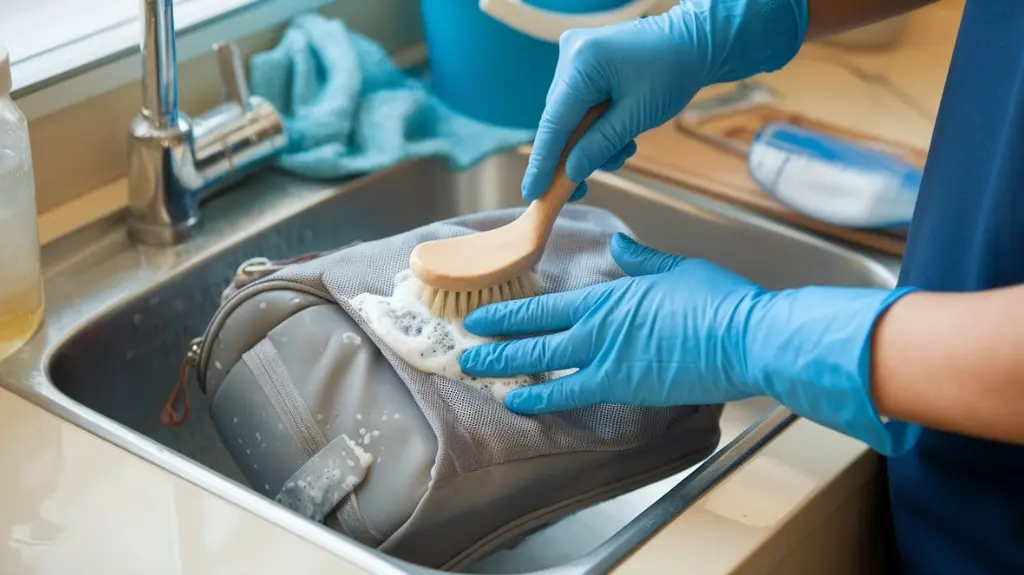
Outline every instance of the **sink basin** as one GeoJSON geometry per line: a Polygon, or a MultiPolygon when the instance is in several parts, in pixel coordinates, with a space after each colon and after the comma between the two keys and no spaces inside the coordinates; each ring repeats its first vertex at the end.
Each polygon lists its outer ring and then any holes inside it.
{"type": "MultiPolygon", "coordinates": [[[[372,572],[423,573],[431,570],[386,557],[288,511],[250,489],[223,448],[206,413],[205,398],[192,383],[192,416],[186,425],[173,429],[160,425],[160,409],[174,383],[189,340],[201,334],[219,302],[219,295],[242,261],[257,256],[281,258],[387,236],[454,215],[520,205],[519,183],[527,161],[523,150],[494,156],[469,170],[455,173],[439,160],[413,161],[370,176],[339,183],[310,182],[274,173],[262,175],[230,193],[213,198],[204,206],[205,228],[191,243],[172,248],[141,247],[128,242],[121,216],[113,216],[51,244],[44,251],[48,312],[45,326],[27,346],[0,365],[0,380],[5,386],[75,424],[264,517],[372,572]]],[[[647,243],[662,250],[711,259],[772,289],[818,284],[857,286],[893,286],[899,261],[844,246],[683,190],[629,172],[594,175],[586,202],[613,211],[647,243]]],[[[478,573],[517,573],[532,572],[597,573],[606,571],[734,469],[793,420],[791,412],[759,398],[726,406],[722,421],[723,437],[717,453],[695,468],[575,514],[466,569],[478,573]]]]}

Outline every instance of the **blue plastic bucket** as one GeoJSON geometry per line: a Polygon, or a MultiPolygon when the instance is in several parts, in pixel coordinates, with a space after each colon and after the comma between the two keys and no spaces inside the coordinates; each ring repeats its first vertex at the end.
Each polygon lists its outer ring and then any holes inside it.
{"type": "MultiPolygon", "coordinates": [[[[475,119],[497,125],[530,129],[536,128],[543,110],[547,92],[555,71],[558,55],[557,43],[540,39],[518,31],[482,12],[476,0],[421,0],[423,26],[431,72],[430,86],[433,92],[455,110],[475,119]]],[[[629,4],[631,0],[524,0],[531,6],[547,10],[576,14],[605,11],[629,4]]]]}

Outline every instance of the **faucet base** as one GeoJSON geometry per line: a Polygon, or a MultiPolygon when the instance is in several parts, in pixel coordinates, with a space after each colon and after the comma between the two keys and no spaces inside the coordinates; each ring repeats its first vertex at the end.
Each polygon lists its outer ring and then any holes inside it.
{"type": "Polygon", "coordinates": [[[227,100],[193,119],[178,110],[177,66],[173,17],[173,0],[141,0],[143,35],[141,46],[143,65],[141,112],[130,123],[128,145],[128,236],[138,244],[169,246],[187,241],[199,227],[199,205],[202,200],[249,174],[270,165],[288,144],[283,118],[269,101],[250,94],[241,57],[233,45],[221,42],[214,47],[227,100]]]}
{"type": "Polygon", "coordinates": [[[198,232],[201,227],[201,218],[197,215],[190,218],[186,221],[172,226],[164,225],[155,226],[142,223],[136,220],[129,215],[127,221],[128,235],[130,239],[139,244],[155,246],[172,246],[186,242],[198,232]]]}

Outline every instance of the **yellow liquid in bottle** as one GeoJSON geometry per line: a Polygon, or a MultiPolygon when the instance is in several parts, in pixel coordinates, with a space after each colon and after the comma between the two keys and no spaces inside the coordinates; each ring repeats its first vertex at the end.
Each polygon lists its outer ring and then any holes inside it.
{"type": "Polygon", "coordinates": [[[8,98],[0,97],[0,137],[0,174],[0,360],[10,356],[35,334],[42,320],[44,307],[34,187],[25,119],[8,98]]]}
{"type": "Polygon", "coordinates": [[[0,360],[11,355],[33,336],[41,324],[44,313],[44,300],[41,285],[36,284],[35,289],[26,289],[10,294],[4,294],[0,285],[0,360]]]}

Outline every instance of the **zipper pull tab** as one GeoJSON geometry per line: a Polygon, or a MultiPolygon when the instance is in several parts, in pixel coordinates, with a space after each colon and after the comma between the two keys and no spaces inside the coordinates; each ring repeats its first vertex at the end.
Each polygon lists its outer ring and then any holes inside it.
{"type": "Polygon", "coordinates": [[[179,376],[168,397],[162,409],[161,416],[161,423],[166,426],[180,426],[188,420],[190,413],[190,405],[188,392],[190,369],[195,368],[198,364],[203,342],[203,337],[192,339],[180,366],[179,376]],[[180,414],[175,408],[180,394],[181,398],[182,408],[180,414]]]}

